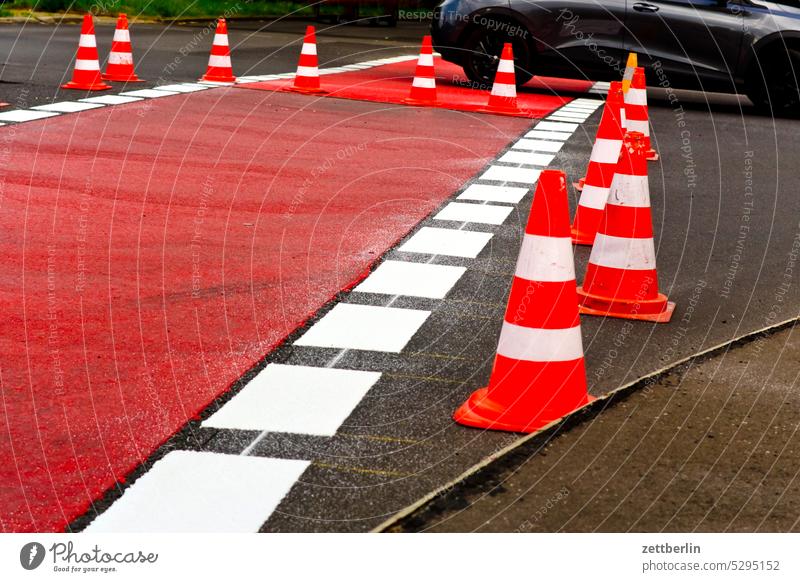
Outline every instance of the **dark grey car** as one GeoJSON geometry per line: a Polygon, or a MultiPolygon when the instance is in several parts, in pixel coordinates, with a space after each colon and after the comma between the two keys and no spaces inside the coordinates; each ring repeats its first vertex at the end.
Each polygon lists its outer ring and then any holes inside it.
{"type": "Polygon", "coordinates": [[[535,74],[553,75],[596,80],[611,80],[620,78],[628,51],[639,52],[639,64],[646,67],[649,83],[713,91],[746,93],[759,106],[771,105],[776,110],[797,110],[799,104],[797,76],[800,72],[800,0],[783,0],[772,2],[740,0],[445,0],[436,10],[432,31],[435,48],[448,60],[461,65],[472,82],[491,85],[503,42],[513,42],[519,85],[535,74]]]}

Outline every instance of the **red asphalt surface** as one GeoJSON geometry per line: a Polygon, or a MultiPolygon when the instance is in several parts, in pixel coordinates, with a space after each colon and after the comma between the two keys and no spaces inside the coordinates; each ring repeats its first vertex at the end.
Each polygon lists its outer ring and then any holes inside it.
{"type": "Polygon", "coordinates": [[[529,120],[234,89],[218,90],[168,97],[0,128],[0,255],[3,264],[0,292],[0,527],[4,531],[59,531],[130,472],[340,290],[358,281],[381,255],[529,126],[529,120]]]}
{"type": "MultiPolygon", "coordinates": [[[[385,103],[403,104],[409,93],[416,66],[416,59],[403,62],[354,71],[321,76],[321,88],[331,97],[385,103]]],[[[572,97],[558,95],[562,92],[587,92],[594,84],[589,81],[542,77],[535,77],[527,84],[518,90],[518,105],[521,117],[542,118],[572,100],[572,97]]],[[[490,90],[477,90],[470,87],[461,67],[435,57],[434,62],[435,69],[438,107],[462,111],[477,112],[486,107],[490,90]]],[[[290,89],[294,80],[279,80],[239,85],[240,88],[272,91],[290,89]]]]}

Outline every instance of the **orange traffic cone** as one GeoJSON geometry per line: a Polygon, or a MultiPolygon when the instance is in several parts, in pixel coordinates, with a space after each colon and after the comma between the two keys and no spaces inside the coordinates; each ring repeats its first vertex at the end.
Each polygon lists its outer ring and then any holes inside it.
{"type": "Polygon", "coordinates": [[[517,101],[515,74],[513,51],[511,43],[505,43],[502,52],[487,107],[482,111],[498,113],[519,113],[517,101]]]}
{"type": "Polygon", "coordinates": [[[653,161],[660,159],[658,153],[651,147],[649,125],[649,117],[648,113],[646,84],[644,68],[638,66],[634,72],[632,83],[630,88],[624,97],[625,105],[626,124],[625,126],[628,131],[635,131],[644,134],[644,143],[646,155],[646,159],[653,161]]]}
{"type": "Polygon", "coordinates": [[[623,106],[623,96],[620,82],[612,82],[603,112],[592,150],[586,176],[572,227],[572,239],[574,244],[592,245],[601,219],[620,154],[624,132],[621,126],[621,110],[623,106]]]}
{"type": "Polygon", "coordinates": [[[560,170],[544,170],[540,175],[519,256],[492,372],[488,387],[476,391],[454,414],[454,420],[461,424],[482,428],[531,433],[588,403],[592,398],[588,395],[577,301],[565,175],[560,170]]]}
{"type": "Polygon", "coordinates": [[[431,39],[431,35],[425,35],[423,39],[421,50],[416,67],[415,73],[409,97],[404,102],[414,104],[434,104],[436,101],[436,86],[432,45],[431,39]]]}
{"type": "Polygon", "coordinates": [[[139,82],[144,81],[136,75],[134,70],[133,59],[128,23],[126,13],[119,14],[105,73],[101,75],[102,79],[121,82],[139,82]]]}
{"type": "Polygon", "coordinates": [[[636,53],[630,52],[627,59],[622,81],[622,87],[623,93],[627,93],[631,85],[635,69],[638,65],[638,58],[636,53]]]}
{"type": "Polygon", "coordinates": [[[199,80],[214,83],[234,83],[236,78],[233,74],[230,53],[226,20],[219,17],[206,72],[199,80]]]}
{"type": "Polygon", "coordinates": [[[103,83],[101,79],[99,61],[92,15],[87,13],[83,19],[81,32],[72,80],[60,87],[67,89],[86,90],[91,91],[111,89],[110,85],[103,83]]]}
{"type": "Polygon", "coordinates": [[[638,132],[627,132],[601,222],[593,246],[583,285],[578,291],[582,314],[599,315],[664,323],[670,321],[675,305],[659,292],[644,144],[644,136],[638,132]]]}
{"type": "Polygon", "coordinates": [[[325,92],[320,88],[320,78],[318,68],[317,46],[314,26],[309,25],[307,27],[296,73],[293,86],[291,90],[304,93],[321,93],[325,92]]]}

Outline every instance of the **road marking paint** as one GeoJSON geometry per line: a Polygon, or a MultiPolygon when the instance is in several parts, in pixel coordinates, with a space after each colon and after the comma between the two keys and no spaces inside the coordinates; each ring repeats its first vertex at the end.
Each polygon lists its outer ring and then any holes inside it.
{"type": "Polygon", "coordinates": [[[332,436],[370,389],[381,378],[381,373],[375,372],[277,364],[269,364],[237,394],[217,412],[202,423],[203,427],[332,436]]]}
{"type": "Polygon", "coordinates": [[[197,83],[181,83],[179,84],[174,84],[159,86],[153,88],[160,91],[170,91],[180,93],[185,93],[208,90],[212,87],[197,83]]]}
{"type": "Polygon", "coordinates": [[[524,137],[527,138],[535,138],[547,140],[565,141],[572,136],[573,132],[547,131],[534,129],[527,132],[524,137]]]}
{"type": "Polygon", "coordinates": [[[547,130],[572,133],[578,128],[579,124],[577,123],[549,122],[550,121],[540,121],[535,127],[535,129],[540,130],[547,130]]]}
{"type": "Polygon", "coordinates": [[[13,110],[0,113],[0,121],[9,122],[23,122],[30,121],[52,117],[60,115],[60,113],[49,111],[36,111],[24,109],[20,109],[18,110],[13,110]]]}
{"type": "Polygon", "coordinates": [[[103,107],[105,105],[93,103],[84,103],[73,101],[65,101],[63,102],[59,102],[32,107],[32,109],[44,111],[49,111],[61,113],[71,113],[103,107]]]}
{"type": "Polygon", "coordinates": [[[151,469],[131,485],[117,501],[86,528],[87,533],[119,532],[142,533],[196,532],[222,533],[243,532],[257,532],[310,463],[306,461],[277,459],[190,451],[173,451],[155,463],[151,469]]]}
{"type": "Polygon", "coordinates": [[[294,345],[365,350],[399,353],[432,313],[429,311],[340,303],[313,325],[296,341],[294,345]]]}
{"type": "Polygon", "coordinates": [[[96,103],[106,105],[116,105],[130,103],[144,100],[139,97],[112,95],[102,95],[99,96],[81,99],[79,101],[87,103],[96,103]]]}
{"type": "Polygon", "coordinates": [[[560,122],[571,122],[578,121],[582,122],[586,120],[584,118],[577,120],[572,117],[563,116],[559,115],[549,115],[546,119],[551,121],[560,122]]]}
{"type": "Polygon", "coordinates": [[[466,267],[440,265],[389,260],[383,263],[353,290],[357,292],[420,297],[435,299],[443,299],[465,272],[466,267]]]}
{"type": "Polygon", "coordinates": [[[557,141],[550,141],[535,139],[531,139],[526,137],[520,139],[512,145],[512,149],[518,149],[551,153],[556,153],[560,151],[563,146],[563,142],[557,141]]]}
{"type": "Polygon", "coordinates": [[[435,220],[444,220],[458,222],[465,222],[501,225],[513,210],[512,206],[500,206],[481,204],[451,202],[432,218],[435,220]]]}
{"type": "Polygon", "coordinates": [[[142,90],[129,91],[120,93],[120,95],[125,96],[135,97],[152,98],[158,98],[178,94],[178,92],[169,91],[165,90],[149,89],[140,89],[142,90]]]}
{"type": "Polygon", "coordinates": [[[554,155],[550,154],[519,150],[512,150],[507,152],[496,161],[500,162],[514,164],[525,166],[546,167],[552,162],[554,155]]]}
{"type": "Polygon", "coordinates": [[[399,248],[398,251],[416,253],[474,258],[480,253],[492,237],[491,233],[444,229],[431,227],[423,227],[399,248]]]}
{"type": "Polygon", "coordinates": [[[527,193],[528,189],[520,187],[498,186],[483,184],[472,184],[457,197],[457,199],[464,200],[471,200],[514,204],[518,204],[527,193]]]}
{"type": "Polygon", "coordinates": [[[539,169],[519,168],[504,166],[491,165],[479,178],[481,180],[495,181],[534,185],[538,179],[540,173],[539,169]]]}

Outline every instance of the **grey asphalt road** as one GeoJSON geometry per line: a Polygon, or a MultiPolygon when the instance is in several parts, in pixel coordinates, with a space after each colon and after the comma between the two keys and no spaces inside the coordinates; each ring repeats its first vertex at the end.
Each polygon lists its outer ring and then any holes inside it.
{"type": "MultiPolygon", "coordinates": [[[[800,312],[797,257],[800,247],[800,202],[796,194],[798,153],[792,144],[800,122],[755,114],[748,102],[737,97],[651,90],[651,122],[661,161],[649,165],[661,288],[678,304],[673,320],[668,326],[584,317],[583,328],[590,392],[600,395],[702,350],[795,316],[800,312]]],[[[266,531],[365,531],[515,441],[519,435],[484,432],[453,425],[449,414],[476,388],[486,383],[531,194],[501,227],[469,227],[493,232],[495,237],[446,299],[434,306],[424,300],[401,298],[394,306],[433,308],[433,315],[400,356],[351,351],[337,366],[386,372],[334,439],[320,439],[282,434],[266,435],[252,454],[308,459],[314,463],[262,529],[266,531]]],[[[57,98],[56,85],[67,78],[79,27],[0,26],[0,49],[6,60],[0,75],[0,99],[21,107],[57,98]]],[[[140,75],[153,81],[194,80],[204,71],[211,35],[198,26],[166,28],[141,24],[132,31],[140,75]],[[183,49],[187,54],[165,76],[166,68],[183,49]]],[[[231,31],[236,74],[261,74],[293,70],[302,30],[276,28],[255,34],[249,26],[231,31]]],[[[360,29],[353,33],[319,33],[321,61],[328,66],[412,52],[417,44],[403,37],[410,29],[387,41],[382,29],[360,29]]],[[[151,462],[175,447],[240,453],[256,435],[200,429],[195,421],[152,456],[151,462]]],[[[564,169],[572,180],[583,175],[599,117],[597,113],[572,137],[550,166],[564,169]]],[[[331,361],[330,350],[288,346],[269,355],[265,361],[318,365],[331,361]]],[[[582,277],[589,252],[582,247],[576,251],[578,278],[582,277]]],[[[110,44],[113,26],[99,26],[100,44],[110,44]]],[[[361,294],[351,294],[348,302],[381,301],[361,294]]],[[[725,413],[736,414],[749,403],[744,398],[725,413]]],[[[231,396],[227,395],[209,407],[206,417],[231,396]]],[[[645,530],[661,522],[644,520],[638,524],[645,530]]],[[[595,455],[591,447],[582,447],[576,454],[595,455]]],[[[418,260],[400,253],[393,249],[386,255],[418,260]]],[[[751,384],[741,384],[739,391],[759,390],[751,384]]],[[[461,264],[458,259],[435,259],[440,263],[461,264]]],[[[727,470],[724,463],[710,466],[716,472],[727,470]]],[[[624,459],[625,449],[608,451],[624,459]]],[[[79,529],[91,515],[74,522],[79,529]]],[[[739,454],[729,447],[723,454],[739,454]]]]}
{"type": "MultiPolygon", "coordinates": [[[[295,69],[306,24],[317,26],[320,67],[331,67],[403,54],[412,54],[418,50],[419,40],[429,26],[424,23],[402,23],[396,28],[360,25],[340,25],[298,20],[284,21],[246,21],[229,23],[229,34],[234,74],[241,76],[290,72],[295,69]]],[[[82,91],[59,90],[60,84],[70,80],[80,29],[80,24],[61,24],[57,26],[30,22],[23,24],[0,24],[0,100],[21,108],[62,99],[73,99],[85,96],[82,91]]],[[[196,81],[205,71],[215,29],[213,23],[198,22],[177,25],[131,24],[131,36],[137,74],[148,82],[131,84],[114,83],[109,93],[142,88],[174,81],[196,81]]],[[[110,50],[115,24],[105,19],[95,25],[101,69],[110,50]]]]}

